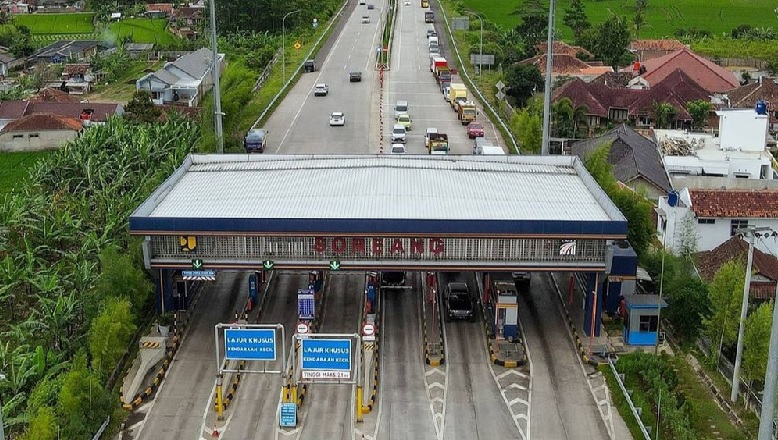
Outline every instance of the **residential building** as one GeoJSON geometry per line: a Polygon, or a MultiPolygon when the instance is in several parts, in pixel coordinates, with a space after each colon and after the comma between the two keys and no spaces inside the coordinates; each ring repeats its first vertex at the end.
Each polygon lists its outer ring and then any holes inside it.
{"type": "Polygon", "coordinates": [[[173,3],[150,3],[146,5],[146,16],[149,18],[169,18],[173,15],[174,5],[173,3]]]}
{"type": "Polygon", "coordinates": [[[64,63],[70,61],[87,61],[99,52],[107,48],[102,41],[84,40],[61,40],[40,49],[28,58],[31,63],[64,63]]]}
{"type": "Polygon", "coordinates": [[[63,143],[78,137],[83,128],[83,124],[79,119],[48,113],[39,113],[22,117],[5,125],[0,131],[0,151],[37,151],[55,149],[63,143]]]}
{"type": "Polygon", "coordinates": [[[174,33],[180,37],[192,40],[195,39],[198,33],[203,26],[204,20],[204,8],[200,7],[181,7],[173,11],[173,17],[171,20],[171,26],[174,33]]]}
{"type": "MultiPolygon", "coordinates": [[[[580,56],[589,59],[594,57],[592,53],[580,46],[571,45],[559,40],[555,40],[552,44],[552,49],[554,56],[561,55],[580,56]]],[[[536,45],[535,47],[541,55],[547,53],[547,42],[543,42],[536,45]]]]}
{"type": "MultiPolygon", "coordinates": [[[[46,87],[48,88],[41,89],[36,95],[29,98],[28,102],[48,102],[71,103],[80,103],[82,98],[70,94],[57,88],[46,87]]],[[[27,102],[25,101],[16,101],[19,102],[27,102]]]]}
{"type": "Polygon", "coordinates": [[[637,76],[641,76],[649,86],[654,86],[676,71],[681,70],[696,83],[709,93],[721,93],[740,86],[739,82],[734,73],[696,54],[684,46],[684,48],[660,57],[645,60],[623,70],[624,71],[631,71],[637,76]]]}
{"type": "Polygon", "coordinates": [[[672,188],[656,146],[652,141],[644,137],[628,126],[624,124],[601,136],[586,140],[575,142],[571,147],[571,154],[576,155],[585,160],[588,156],[603,146],[609,146],[608,162],[612,165],[613,176],[620,182],[637,192],[644,193],[652,200],[656,200],[661,196],[666,195],[672,188]]]}
{"type": "Polygon", "coordinates": [[[687,175],[718,176],[743,179],[772,179],[776,177],[771,167],[773,158],[766,148],[768,136],[767,127],[768,115],[758,115],[754,109],[729,109],[715,112],[719,118],[719,126],[718,135],[713,134],[674,130],[654,130],[654,139],[663,158],[664,167],[670,175],[687,175]]]}
{"type": "Polygon", "coordinates": [[[87,94],[91,92],[91,88],[94,81],[94,75],[92,75],[89,64],[85,63],[81,63],[77,64],[65,64],[61,77],[62,82],[61,86],[70,94],[87,94]]]}
{"type": "Polygon", "coordinates": [[[25,59],[23,58],[16,58],[7,48],[0,47],[0,76],[4,77],[8,76],[9,72],[15,68],[20,67],[24,65],[25,59]]]}
{"type": "Polygon", "coordinates": [[[628,50],[636,55],[637,60],[641,62],[667,55],[676,51],[688,48],[688,47],[678,40],[664,39],[659,39],[657,40],[633,40],[629,45],[628,50]]]}
{"type": "MultiPolygon", "coordinates": [[[[203,48],[185,55],[173,62],[168,63],[158,71],[147,74],[136,81],[137,90],[147,90],[151,93],[153,102],[158,105],[165,104],[180,105],[190,107],[198,107],[204,94],[212,88],[212,77],[211,73],[212,61],[211,49],[203,48]]],[[[222,73],[224,68],[224,54],[219,54],[218,65],[222,73]]]]}
{"type": "MultiPolygon", "coordinates": [[[[772,185],[753,185],[756,189],[729,188],[702,189],[684,188],[679,191],[678,204],[674,207],[669,207],[666,196],[659,199],[657,229],[659,238],[669,250],[675,253],[685,251],[710,251],[736,235],[738,230],[749,226],[766,227],[778,231],[778,190],[772,185]]],[[[761,238],[755,242],[755,247],[774,256],[778,253],[778,240],[771,238],[761,238]]],[[[726,184],[737,179],[719,179],[719,183],[726,184]]]]}
{"type": "Polygon", "coordinates": [[[155,60],[159,58],[159,53],[155,49],[155,44],[151,43],[129,43],[124,45],[124,48],[130,57],[134,59],[144,58],[148,60],[155,60]]]}
{"type": "Polygon", "coordinates": [[[765,101],[768,107],[770,118],[770,128],[778,131],[778,79],[766,77],[762,76],[755,82],[744,85],[729,91],[722,95],[723,100],[727,103],[727,107],[736,108],[745,108],[754,109],[758,101],[765,101]]]}
{"type": "Polygon", "coordinates": [[[25,115],[26,110],[29,103],[28,101],[0,101],[0,129],[1,129],[11,122],[21,118],[25,115]]]}
{"type": "Polygon", "coordinates": [[[122,115],[124,111],[123,106],[117,103],[80,103],[76,97],[70,96],[61,91],[54,89],[43,89],[39,94],[29,100],[19,101],[0,101],[0,129],[14,121],[30,115],[43,113],[59,115],[80,120],[86,125],[99,124],[104,124],[111,115],[122,115]]]}
{"type": "MultiPolygon", "coordinates": [[[[739,235],[733,235],[732,237],[712,250],[700,252],[694,255],[694,264],[701,279],[708,283],[712,282],[717,271],[725,264],[733,260],[742,262],[745,267],[749,246],[745,239],[739,235]]],[[[775,298],[776,282],[778,278],[778,259],[774,256],[755,248],[752,257],[752,270],[750,289],[750,297],[758,301],[763,301],[775,298]]]]}
{"type": "MultiPolygon", "coordinates": [[[[612,66],[603,66],[602,63],[588,63],[578,59],[575,55],[565,54],[555,54],[553,55],[552,68],[552,76],[570,76],[579,78],[585,81],[590,81],[604,73],[613,72],[612,66]]],[[[541,54],[534,57],[520,61],[519,64],[525,64],[537,66],[543,76],[546,70],[547,58],[546,54],[541,54]]]]}

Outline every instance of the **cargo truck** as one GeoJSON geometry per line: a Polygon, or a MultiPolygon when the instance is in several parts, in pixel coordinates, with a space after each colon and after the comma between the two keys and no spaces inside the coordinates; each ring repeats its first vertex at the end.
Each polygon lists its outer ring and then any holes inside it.
{"type": "Polygon", "coordinates": [[[450,82],[452,77],[452,73],[449,67],[445,66],[446,67],[438,67],[434,73],[434,75],[437,84],[444,82],[450,82]]]}
{"type": "Polygon", "coordinates": [[[437,56],[439,57],[431,57],[430,60],[430,72],[433,72],[433,76],[435,73],[435,69],[439,67],[443,66],[447,67],[447,61],[445,58],[441,57],[437,56]]]}
{"type": "Polygon", "coordinates": [[[428,148],[430,154],[448,154],[449,149],[448,138],[447,134],[443,133],[429,133],[428,148]]]}
{"type": "Polygon", "coordinates": [[[449,87],[449,102],[455,112],[457,109],[457,100],[467,101],[467,90],[466,86],[462,83],[451,83],[449,87]]]}
{"type": "Polygon", "coordinates": [[[457,104],[457,108],[458,118],[461,121],[462,125],[466,125],[471,122],[476,120],[477,112],[477,108],[474,102],[470,101],[463,101],[459,100],[457,104]]]}

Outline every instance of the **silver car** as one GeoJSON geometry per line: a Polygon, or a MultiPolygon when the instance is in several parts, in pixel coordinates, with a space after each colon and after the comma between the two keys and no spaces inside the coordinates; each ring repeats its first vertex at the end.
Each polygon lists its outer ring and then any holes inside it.
{"type": "Polygon", "coordinates": [[[342,112],[332,112],[330,117],[329,124],[331,126],[344,126],[345,124],[345,114],[342,112]]]}
{"type": "Polygon", "coordinates": [[[399,124],[394,124],[391,134],[391,143],[406,143],[406,130],[404,126],[399,124]]]}

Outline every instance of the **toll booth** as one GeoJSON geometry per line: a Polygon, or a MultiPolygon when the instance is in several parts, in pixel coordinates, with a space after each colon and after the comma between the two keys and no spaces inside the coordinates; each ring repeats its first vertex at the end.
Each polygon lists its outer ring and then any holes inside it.
{"type": "Polygon", "coordinates": [[[504,339],[512,341],[518,338],[518,292],[514,280],[509,272],[496,272],[484,274],[484,282],[485,290],[484,295],[488,300],[486,308],[491,327],[496,339],[504,339]]]}
{"type": "Polygon", "coordinates": [[[658,331],[658,324],[660,309],[667,307],[667,303],[656,295],[642,294],[624,295],[619,307],[619,311],[624,321],[623,336],[625,342],[630,345],[655,345],[657,341],[658,331]]]}
{"type": "Polygon", "coordinates": [[[604,304],[606,311],[611,314],[615,313],[623,296],[635,294],[636,290],[638,259],[636,253],[626,240],[621,240],[610,244],[606,250],[606,262],[605,277],[602,278],[603,286],[601,286],[601,291],[606,292],[604,304]]]}

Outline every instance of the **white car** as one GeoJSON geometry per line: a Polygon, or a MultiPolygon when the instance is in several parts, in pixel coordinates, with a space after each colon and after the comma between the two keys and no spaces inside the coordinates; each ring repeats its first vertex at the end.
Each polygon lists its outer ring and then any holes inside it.
{"type": "Polygon", "coordinates": [[[401,144],[392,144],[390,152],[392,154],[406,154],[407,151],[405,145],[401,144]]]}
{"type": "Polygon", "coordinates": [[[362,16],[361,22],[364,24],[369,24],[370,22],[370,17],[368,16],[362,16]]]}
{"type": "Polygon", "coordinates": [[[314,90],[314,95],[317,96],[327,96],[329,91],[329,88],[327,84],[322,83],[320,84],[316,84],[314,90]]]}
{"type": "Polygon", "coordinates": [[[390,138],[392,143],[406,143],[406,130],[404,126],[398,124],[394,124],[393,127],[390,138]]]}
{"type": "Polygon", "coordinates": [[[438,129],[434,127],[428,127],[426,130],[424,139],[425,143],[425,147],[429,147],[429,144],[430,134],[436,134],[438,133],[438,129]]]}
{"type": "Polygon", "coordinates": [[[344,126],[345,124],[345,114],[342,112],[332,112],[330,117],[329,124],[331,126],[344,126]]]}

